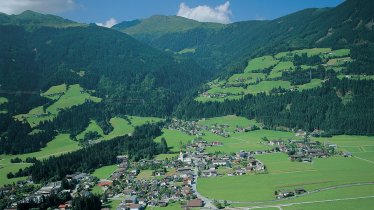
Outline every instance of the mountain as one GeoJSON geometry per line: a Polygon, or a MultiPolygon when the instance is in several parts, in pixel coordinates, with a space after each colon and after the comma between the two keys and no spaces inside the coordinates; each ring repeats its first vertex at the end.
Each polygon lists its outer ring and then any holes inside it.
{"type": "Polygon", "coordinates": [[[85,24],[79,23],[69,20],[53,15],[46,15],[35,12],[28,10],[18,15],[8,15],[1,13],[0,14],[0,25],[13,25],[22,26],[29,30],[32,30],[36,28],[45,27],[53,27],[57,28],[70,27],[83,26],[87,24],[85,24]]]}
{"type": "MultiPolygon", "coordinates": [[[[246,21],[229,24],[222,27],[214,27],[214,29],[209,25],[197,25],[191,28],[184,26],[184,30],[172,31],[161,21],[154,23],[151,18],[142,22],[151,22],[153,24],[144,28],[133,26],[121,31],[131,34],[134,37],[161,50],[170,50],[174,52],[179,52],[185,49],[194,49],[192,53],[188,53],[188,56],[193,58],[200,64],[208,67],[218,72],[224,69],[234,69],[238,67],[242,67],[249,58],[271,52],[277,52],[295,49],[317,47],[337,47],[341,48],[360,43],[373,42],[373,24],[374,14],[371,12],[374,6],[372,1],[368,0],[348,0],[334,8],[310,9],[303,10],[277,19],[268,21],[246,21]],[[162,31],[153,36],[146,36],[148,29],[153,27],[159,28],[162,31]]],[[[178,17],[170,16],[164,19],[178,19],[178,17]]]]}
{"type": "MultiPolygon", "coordinates": [[[[131,37],[118,31],[92,25],[83,25],[50,15],[44,15],[33,12],[26,12],[19,15],[3,16],[0,26],[0,53],[0,79],[1,89],[9,91],[32,90],[46,90],[53,85],[68,84],[79,84],[87,89],[95,90],[98,96],[104,96],[112,100],[126,100],[133,97],[144,99],[145,103],[139,106],[125,104],[127,112],[134,114],[144,113],[145,107],[154,108],[159,111],[152,110],[149,114],[158,115],[165,115],[170,114],[172,109],[188,90],[207,78],[207,72],[190,59],[174,57],[143,44],[131,37]],[[84,71],[84,76],[79,76],[76,72],[84,71]],[[68,25],[77,27],[64,27],[68,25]]],[[[18,100],[18,108],[9,111],[15,114],[26,110],[20,107],[27,106],[18,100]]]]}
{"type": "Polygon", "coordinates": [[[115,25],[111,28],[124,32],[132,36],[143,37],[143,39],[150,39],[158,37],[171,33],[177,33],[184,32],[198,28],[215,29],[221,29],[225,27],[225,25],[216,23],[204,23],[181,17],[177,16],[170,16],[154,15],[149,18],[141,20],[125,21],[115,25]]]}

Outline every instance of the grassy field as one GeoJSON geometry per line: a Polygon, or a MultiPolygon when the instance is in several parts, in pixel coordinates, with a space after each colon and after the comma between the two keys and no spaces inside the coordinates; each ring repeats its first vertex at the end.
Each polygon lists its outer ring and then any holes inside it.
{"type": "Polygon", "coordinates": [[[143,179],[147,180],[152,178],[152,172],[154,171],[150,170],[141,170],[139,174],[137,175],[136,179],[139,180],[143,179]]]}
{"type": "Polygon", "coordinates": [[[197,48],[186,48],[178,52],[176,53],[178,54],[182,54],[191,53],[195,53],[196,49],[197,48]]]}
{"type": "MultiPolygon", "coordinates": [[[[334,51],[329,48],[315,48],[311,49],[304,49],[278,53],[274,56],[270,55],[255,58],[249,61],[248,64],[243,73],[239,73],[233,74],[230,78],[219,80],[217,79],[206,84],[210,87],[207,91],[208,95],[202,94],[194,99],[197,101],[202,102],[216,101],[214,102],[222,102],[225,100],[237,100],[248,94],[257,94],[261,92],[269,93],[270,90],[280,87],[284,89],[289,90],[293,88],[300,91],[323,86],[323,80],[319,79],[314,79],[310,82],[302,85],[291,85],[290,81],[286,81],[278,80],[281,78],[284,71],[290,71],[296,69],[296,67],[293,60],[295,55],[301,55],[306,53],[308,57],[317,55],[321,58],[321,62],[318,65],[310,66],[299,64],[301,68],[305,70],[312,69],[316,69],[319,65],[323,65],[328,70],[333,70],[338,73],[338,78],[342,79],[346,76],[340,73],[346,68],[347,63],[351,62],[350,53],[350,49],[339,49],[334,51]],[[270,70],[267,76],[266,74],[263,70],[270,70]],[[226,94],[228,95],[213,95],[218,93],[226,94]]],[[[349,75],[349,79],[374,79],[372,76],[349,75]]]]}
{"type": "Polygon", "coordinates": [[[246,73],[236,74],[232,75],[228,80],[227,84],[240,84],[244,83],[245,84],[254,83],[258,80],[264,80],[266,75],[262,73],[252,73],[244,72],[246,73]]]}
{"type": "Polygon", "coordinates": [[[257,94],[261,92],[265,92],[267,93],[274,88],[276,88],[280,87],[286,89],[290,89],[291,87],[291,85],[289,81],[283,81],[280,80],[276,81],[263,81],[255,85],[251,85],[247,87],[247,92],[251,94],[257,94]]]}
{"type": "Polygon", "coordinates": [[[295,69],[293,62],[289,61],[280,62],[274,67],[270,73],[268,78],[278,78],[282,76],[282,72],[287,70],[291,70],[295,69]]]}
{"type": "Polygon", "coordinates": [[[264,69],[269,68],[276,65],[279,61],[274,58],[275,57],[269,56],[265,56],[261,57],[255,58],[249,61],[247,67],[245,68],[245,72],[250,72],[256,70],[260,70],[264,69]]]}
{"type": "Polygon", "coordinates": [[[82,87],[78,84],[74,85],[70,85],[66,91],[66,85],[53,86],[48,90],[44,93],[42,93],[42,96],[48,97],[56,101],[52,104],[44,109],[42,105],[31,110],[26,114],[17,115],[14,117],[18,120],[26,121],[33,127],[37,126],[41,122],[47,120],[51,120],[58,115],[58,112],[63,109],[67,109],[72,107],[72,106],[84,104],[86,100],[90,100],[96,102],[100,102],[101,99],[90,95],[90,94],[84,91],[82,87]]]}
{"type": "Polygon", "coordinates": [[[59,97],[65,93],[67,89],[67,85],[66,84],[62,84],[62,85],[53,86],[49,88],[46,92],[42,93],[41,96],[46,97],[53,100],[57,100],[59,97]]]}
{"type": "Polygon", "coordinates": [[[169,148],[170,148],[170,151],[175,152],[179,152],[180,150],[180,142],[182,142],[182,144],[186,144],[194,139],[194,137],[180,131],[176,130],[162,129],[163,134],[155,139],[155,143],[156,142],[160,143],[162,137],[165,138],[169,148]]]}
{"type": "Polygon", "coordinates": [[[108,179],[112,173],[116,170],[117,170],[118,166],[116,164],[114,165],[104,166],[95,170],[92,174],[94,176],[100,179],[108,179]]]}
{"type": "Polygon", "coordinates": [[[371,163],[354,158],[348,158],[338,157],[314,160],[313,164],[299,163],[294,163],[290,162],[285,154],[271,154],[267,155],[257,156],[261,160],[268,166],[269,174],[261,175],[249,175],[234,177],[230,177],[226,176],[222,177],[201,179],[198,180],[198,191],[209,198],[224,199],[235,201],[265,201],[274,199],[274,191],[280,189],[293,189],[299,187],[303,187],[307,190],[312,190],[330,186],[359,182],[370,182],[374,181],[374,176],[373,163],[371,163]]]}
{"type": "MultiPolygon", "coordinates": [[[[273,154],[257,155],[256,157],[260,160],[267,166],[269,173],[262,175],[248,175],[236,177],[227,177],[229,176],[205,179],[199,179],[198,189],[200,193],[208,197],[216,199],[225,199],[235,201],[268,201],[274,199],[274,191],[280,189],[293,189],[298,187],[302,187],[308,190],[313,190],[325,187],[346,184],[362,182],[374,182],[374,137],[341,135],[330,138],[315,138],[315,140],[337,144],[339,150],[348,151],[352,152],[353,158],[345,158],[340,156],[320,159],[315,159],[313,163],[302,163],[289,161],[286,154],[281,153],[273,154]]],[[[351,189],[347,188],[320,192],[296,199],[292,199],[292,201],[308,201],[326,198],[331,199],[353,197],[355,196],[374,195],[374,186],[360,186],[351,189]]],[[[279,133],[272,133],[276,131],[268,131],[267,137],[274,138],[281,135],[279,133]]],[[[293,137],[283,131],[283,138],[293,137]]],[[[257,139],[253,135],[251,139],[257,139]]],[[[242,133],[245,135],[253,133],[242,133]]],[[[260,133],[265,131],[259,130],[260,133]]]]}
{"type": "Polygon", "coordinates": [[[96,131],[99,135],[104,136],[104,134],[102,128],[95,122],[97,121],[91,120],[88,127],[87,127],[85,131],[82,132],[76,136],[77,140],[81,140],[84,139],[84,135],[89,132],[92,131],[90,132],[94,132],[96,131]]]}
{"type": "Polygon", "coordinates": [[[254,125],[260,126],[262,125],[255,120],[250,120],[244,117],[237,116],[233,115],[229,115],[227,116],[219,117],[204,119],[205,120],[200,120],[199,123],[201,125],[211,126],[215,124],[219,124],[221,125],[225,124],[230,126],[227,130],[231,131],[233,132],[237,126],[240,127],[246,127],[254,125]]]}
{"type": "Polygon", "coordinates": [[[10,172],[15,172],[21,168],[25,168],[31,164],[22,163],[16,164],[10,162],[11,159],[18,157],[24,160],[28,157],[35,157],[38,159],[43,159],[48,157],[52,155],[58,155],[69,152],[74,151],[79,149],[78,143],[70,139],[69,134],[59,134],[55,139],[48,143],[46,147],[37,152],[24,154],[20,155],[0,155],[0,186],[11,183],[23,178],[11,179],[7,179],[6,174],[10,172]]]}
{"type": "Polygon", "coordinates": [[[4,97],[0,97],[0,105],[7,103],[8,103],[8,99],[4,97]]]}
{"type": "Polygon", "coordinates": [[[313,80],[308,83],[301,85],[299,85],[297,86],[299,91],[303,90],[310,89],[318,87],[321,87],[323,82],[321,79],[311,79],[313,80]]]}

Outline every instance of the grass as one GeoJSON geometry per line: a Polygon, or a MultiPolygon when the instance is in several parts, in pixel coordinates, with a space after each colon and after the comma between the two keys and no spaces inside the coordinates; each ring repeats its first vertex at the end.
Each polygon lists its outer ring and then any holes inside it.
{"type": "Polygon", "coordinates": [[[136,179],[139,180],[143,179],[147,180],[152,178],[153,177],[152,174],[153,171],[151,170],[141,170],[139,174],[137,175],[136,179]]]}
{"type": "Polygon", "coordinates": [[[317,87],[321,87],[323,82],[323,80],[319,79],[312,79],[311,82],[301,85],[299,85],[297,86],[299,91],[305,90],[308,89],[312,89],[317,87]]]}
{"type": "Polygon", "coordinates": [[[131,122],[131,125],[135,127],[138,126],[140,126],[147,123],[156,123],[162,121],[162,119],[161,118],[153,117],[144,117],[134,116],[130,116],[128,117],[131,122]]]}
{"type": "Polygon", "coordinates": [[[96,185],[92,188],[92,191],[90,191],[94,194],[99,195],[103,194],[103,192],[104,192],[102,188],[96,185]]]}
{"type": "Polygon", "coordinates": [[[269,56],[263,56],[261,57],[255,58],[249,61],[247,67],[245,68],[245,72],[250,72],[256,70],[260,70],[269,68],[276,65],[279,61],[274,58],[275,57],[269,56]]]}
{"type": "Polygon", "coordinates": [[[50,87],[47,91],[41,94],[41,96],[46,97],[53,100],[57,100],[61,95],[65,93],[67,89],[67,85],[66,84],[63,84],[59,85],[50,87]]]}
{"type": "Polygon", "coordinates": [[[231,94],[235,95],[242,94],[245,92],[245,89],[241,87],[226,87],[228,88],[220,87],[214,87],[207,91],[207,92],[211,94],[218,93],[222,93],[231,94]]]}
{"type": "Polygon", "coordinates": [[[104,136],[105,141],[106,140],[110,140],[110,139],[132,133],[134,131],[134,127],[131,125],[130,125],[128,121],[122,118],[116,117],[110,119],[110,122],[114,129],[109,134],[104,136]]]}
{"type": "Polygon", "coordinates": [[[8,103],[8,99],[4,97],[0,97],[0,105],[7,103],[8,103]]]}
{"type": "Polygon", "coordinates": [[[205,103],[206,102],[212,102],[216,101],[217,102],[222,102],[226,100],[238,100],[242,98],[244,96],[240,95],[230,95],[228,96],[227,96],[223,98],[209,98],[200,96],[194,99],[195,100],[199,102],[205,103]]]}
{"type": "Polygon", "coordinates": [[[178,54],[182,54],[191,53],[195,53],[196,49],[197,48],[186,48],[178,52],[176,53],[178,54]]]}
{"type": "Polygon", "coordinates": [[[89,132],[94,132],[96,131],[99,135],[104,136],[104,134],[102,128],[95,122],[97,121],[91,120],[88,126],[85,130],[85,131],[82,132],[76,136],[77,140],[81,140],[84,139],[85,134],[89,132]]]}
{"type": "Polygon", "coordinates": [[[37,152],[18,155],[0,155],[1,161],[0,159],[0,164],[2,168],[0,168],[0,186],[12,183],[17,180],[26,178],[10,179],[10,180],[6,178],[6,174],[10,172],[16,172],[21,168],[25,168],[31,164],[22,163],[18,164],[10,163],[10,160],[16,157],[18,157],[24,160],[28,157],[34,157],[38,159],[43,159],[47,158],[52,155],[56,156],[65,153],[74,151],[79,149],[78,143],[70,139],[69,134],[60,134],[54,139],[48,143],[46,147],[37,152]]]}
{"type": "Polygon", "coordinates": [[[237,126],[240,127],[246,127],[254,125],[260,126],[262,125],[255,120],[250,120],[244,117],[237,116],[233,115],[229,115],[227,116],[219,117],[204,119],[205,120],[200,120],[199,123],[201,125],[211,126],[216,124],[223,125],[225,124],[231,126],[227,129],[232,132],[233,132],[237,126]]]}
{"type": "MultiPolygon", "coordinates": [[[[339,150],[350,151],[355,156],[351,158],[346,158],[338,156],[334,157],[319,159],[315,159],[313,163],[302,163],[289,161],[286,154],[280,153],[257,155],[256,157],[264,163],[268,167],[269,174],[259,175],[250,175],[235,177],[227,177],[229,176],[205,179],[199,179],[198,187],[200,193],[211,198],[218,199],[224,199],[236,201],[266,201],[274,199],[273,192],[278,189],[293,189],[298,187],[302,187],[308,190],[312,190],[330,186],[361,182],[374,182],[374,137],[341,135],[330,138],[313,138],[314,140],[337,144],[339,150]]],[[[288,202],[299,201],[308,201],[326,198],[330,199],[364,195],[374,195],[374,186],[363,187],[347,188],[331,191],[325,191],[295,199],[288,202]]],[[[270,139],[280,137],[284,139],[292,137],[292,133],[285,132],[281,133],[273,133],[277,131],[268,131],[266,136],[270,139]]],[[[253,135],[257,131],[246,133],[239,133],[243,135],[253,134],[251,135],[252,142],[264,134],[253,135]]],[[[266,130],[258,130],[259,134],[266,130]]]]}
{"type": "Polygon", "coordinates": [[[101,102],[101,98],[94,97],[92,96],[88,93],[84,91],[82,87],[81,88],[79,84],[74,84],[76,85],[70,85],[67,91],[64,95],[61,96],[61,98],[46,109],[48,113],[49,112],[53,114],[57,114],[61,109],[65,109],[70,108],[75,105],[79,105],[84,104],[86,100],[90,100],[94,102],[101,102]]]}
{"type": "Polygon", "coordinates": [[[154,157],[156,158],[153,159],[158,160],[164,160],[169,159],[169,160],[173,158],[178,156],[178,154],[160,154],[154,157]]]}
{"type": "Polygon", "coordinates": [[[295,69],[293,62],[289,61],[279,62],[272,70],[269,75],[269,78],[278,78],[282,76],[282,71],[292,70],[295,69]]]}
{"type": "Polygon", "coordinates": [[[119,205],[120,205],[121,201],[122,200],[109,200],[108,204],[103,207],[107,207],[112,210],[116,210],[119,205]]]}
{"type": "Polygon", "coordinates": [[[148,209],[155,210],[179,210],[181,209],[181,205],[178,203],[172,203],[167,206],[165,207],[147,207],[147,209],[150,208],[148,209]]]}
{"type": "Polygon", "coordinates": [[[101,167],[95,170],[92,174],[94,176],[100,179],[108,179],[115,170],[117,170],[118,166],[116,164],[114,165],[110,165],[101,167]]]}
{"type": "Polygon", "coordinates": [[[263,81],[255,85],[252,85],[248,86],[247,91],[248,93],[256,95],[254,94],[257,94],[263,92],[269,93],[270,90],[280,87],[286,89],[290,89],[291,87],[291,83],[288,81],[283,81],[280,80],[276,81],[263,81]]]}
{"type": "Polygon", "coordinates": [[[258,80],[264,80],[266,75],[262,73],[252,73],[244,72],[246,73],[236,74],[232,75],[228,80],[227,84],[243,84],[241,83],[247,84],[254,83],[258,80]]]}
{"type": "Polygon", "coordinates": [[[186,144],[194,139],[194,136],[191,136],[183,132],[176,130],[162,129],[163,134],[155,139],[155,142],[161,143],[161,138],[165,138],[169,148],[170,148],[170,151],[175,152],[179,152],[180,148],[180,141],[182,144],[186,144]]]}
{"type": "Polygon", "coordinates": [[[353,158],[333,157],[334,158],[316,159],[313,164],[297,163],[291,163],[285,154],[270,154],[257,157],[261,160],[269,167],[269,174],[261,175],[250,175],[235,177],[228,177],[228,176],[198,180],[198,191],[209,198],[220,199],[224,199],[236,201],[265,201],[274,199],[274,191],[278,189],[291,189],[299,187],[303,187],[308,190],[318,189],[324,187],[355,182],[370,182],[374,181],[374,175],[373,164],[353,158]]]}
{"type": "Polygon", "coordinates": [[[66,85],[54,86],[41,95],[43,96],[50,97],[55,100],[59,99],[45,109],[41,106],[35,108],[31,110],[26,114],[16,115],[15,118],[22,121],[26,120],[30,125],[32,127],[39,125],[41,121],[51,120],[58,115],[59,111],[63,109],[68,109],[73,106],[80,105],[84,103],[89,100],[96,102],[100,102],[101,98],[94,97],[87,93],[83,89],[79,84],[70,85],[64,94],[62,94],[64,92],[64,87],[66,90],[66,85]]]}

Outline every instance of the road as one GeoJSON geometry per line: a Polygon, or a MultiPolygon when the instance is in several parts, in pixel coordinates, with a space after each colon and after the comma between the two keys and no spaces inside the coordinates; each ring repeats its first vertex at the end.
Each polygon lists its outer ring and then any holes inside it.
{"type": "MultiPolygon", "coordinates": [[[[356,186],[370,185],[374,185],[374,182],[365,182],[361,183],[355,183],[340,185],[327,187],[314,190],[308,192],[300,195],[282,199],[278,199],[266,201],[259,201],[249,202],[231,201],[227,200],[228,203],[235,204],[262,204],[266,205],[268,203],[272,203],[286,200],[290,200],[295,198],[308,195],[319,192],[324,191],[342,188],[344,188],[356,186]]],[[[224,201],[219,201],[222,202],[224,201]]],[[[271,206],[270,204],[269,206],[271,206]]]]}
{"type": "Polygon", "coordinates": [[[198,198],[202,199],[205,204],[205,208],[213,209],[217,209],[213,204],[211,200],[210,199],[203,196],[197,191],[197,185],[198,173],[198,169],[196,168],[195,167],[194,172],[195,178],[192,184],[192,188],[195,193],[196,194],[198,198]]]}
{"type": "Polygon", "coordinates": [[[371,196],[353,197],[348,198],[332,199],[322,200],[314,201],[298,202],[283,204],[275,205],[271,205],[257,206],[247,208],[249,209],[254,209],[271,208],[275,208],[282,209],[282,207],[284,207],[296,205],[310,204],[317,203],[334,202],[339,201],[354,200],[363,199],[374,198],[374,195],[369,195],[371,196]]]}

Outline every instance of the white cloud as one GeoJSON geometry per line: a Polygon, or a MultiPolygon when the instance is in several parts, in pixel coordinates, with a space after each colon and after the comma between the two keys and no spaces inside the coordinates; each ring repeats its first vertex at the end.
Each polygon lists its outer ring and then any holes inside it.
{"type": "Polygon", "coordinates": [[[114,25],[117,24],[117,20],[113,18],[111,18],[104,23],[96,23],[96,25],[105,27],[110,28],[114,25]]]}
{"type": "Polygon", "coordinates": [[[69,10],[74,9],[76,5],[74,1],[75,0],[0,0],[0,12],[2,12],[8,14],[17,14],[21,13],[26,10],[30,10],[42,13],[54,14],[63,12],[69,10]]]}
{"type": "Polygon", "coordinates": [[[219,5],[214,8],[210,7],[206,5],[201,5],[194,8],[190,8],[189,6],[184,3],[181,3],[177,15],[183,17],[195,20],[202,22],[213,22],[222,23],[226,24],[231,22],[230,17],[232,13],[229,7],[230,7],[230,3],[228,0],[227,2],[221,5],[219,5]]]}

